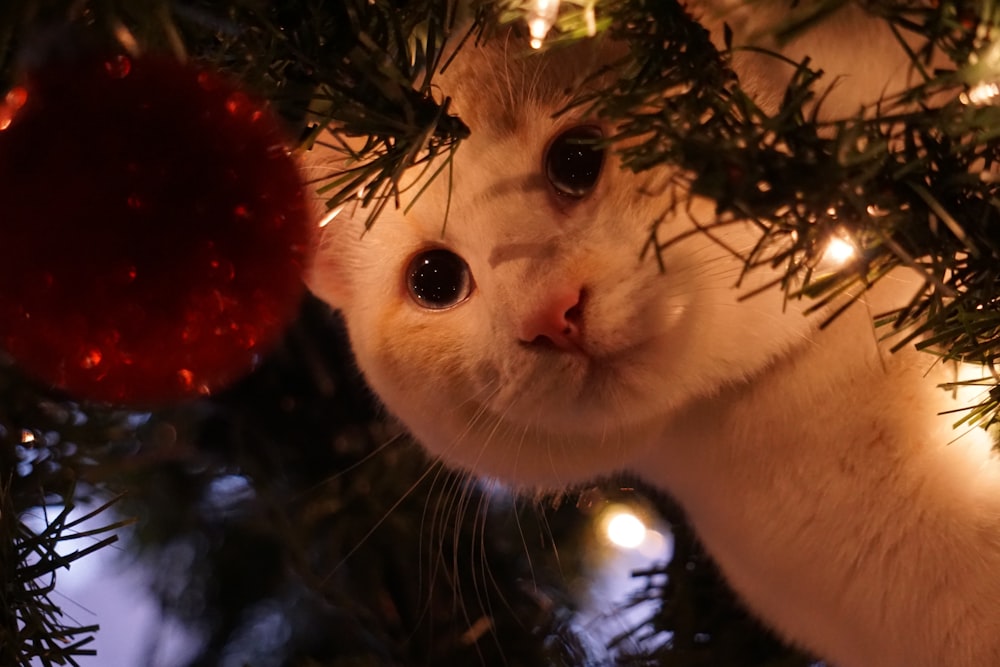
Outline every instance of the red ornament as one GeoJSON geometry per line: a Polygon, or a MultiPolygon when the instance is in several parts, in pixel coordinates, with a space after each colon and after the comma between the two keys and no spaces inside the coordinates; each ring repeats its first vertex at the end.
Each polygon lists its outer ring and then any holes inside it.
{"type": "Polygon", "coordinates": [[[163,58],[114,57],[47,64],[0,99],[0,347],[30,374],[83,398],[121,403],[149,404],[212,392],[250,371],[295,316],[304,290],[301,275],[312,245],[308,208],[296,163],[288,153],[278,120],[239,89],[212,72],[163,58]]]}

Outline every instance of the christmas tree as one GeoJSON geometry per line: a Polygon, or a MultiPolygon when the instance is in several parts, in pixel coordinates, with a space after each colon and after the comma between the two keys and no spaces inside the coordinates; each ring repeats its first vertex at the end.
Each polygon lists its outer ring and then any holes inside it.
{"type": "MultiPolygon", "coordinates": [[[[91,2],[16,0],[0,8],[0,194],[5,212],[1,347],[8,353],[0,378],[0,542],[3,546],[2,664],[73,664],[87,654],[97,624],[73,622],[56,595],[60,570],[115,541],[114,533],[135,517],[126,549],[157,568],[152,585],[167,613],[196,629],[203,640],[188,664],[310,665],[515,664],[808,665],[811,661],[769,638],[728,593],[670,501],[623,478],[559,498],[525,499],[441,468],[381,413],[352,366],[341,324],[325,307],[303,295],[297,279],[310,244],[302,188],[321,191],[331,210],[358,199],[377,225],[380,209],[397,205],[403,174],[412,167],[439,178],[469,129],[434,93],[433,80],[451,47],[474,48],[503,25],[527,25],[533,47],[550,48],[603,31],[631,47],[623,75],[573,103],[616,123],[625,167],[639,171],[668,163],[692,172],[691,190],[717,200],[720,224],[736,218],[758,222],[761,242],[744,258],[748,272],[763,264],[782,267],[786,277],[771,287],[824,304],[905,264],[926,275],[926,289],[904,308],[881,316],[932,352],[991,368],[996,354],[996,136],[995,9],[985,3],[865,4],[899,33],[925,36],[927,47],[910,55],[924,76],[917,86],[849,117],[822,121],[809,113],[828,83],[806,62],[797,63],[778,114],[767,113],[742,91],[723,51],[677,3],[639,0],[552,3],[360,0],[91,2]],[[673,558],[637,573],[636,603],[653,601],[653,609],[608,640],[594,643],[578,619],[585,581],[604,548],[591,534],[604,508],[620,502],[654,509],[673,526],[673,558]],[[311,144],[365,138],[355,168],[325,182],[298,184],[289,167],[311,144]],[[845,244],[848,259],[833,271],[816,270],[832,239],[845,244]],[[150,246],[116,241],[139,223],[150,246]],[[283,280],[244,283],[250,266],[283,280]],[[277,619],[280,633],[258,633],[262,619],[277,619]],[[222,126],[243,128],[228,145],[219,138],[222,126]],[[179,119],[211,117],[220,108],[221,126],[179,119]],[[925,65],[942,54],[952,66],[935,70],[925,65]],[[106,519],[98,530],[80,529],[83,519],[106,519]],[[276,134],[294,138],[275,155],[276,134]],[[654,115],[645,104],[664,100],[654,115]]],[[[779,41],[845,4],[830,0],[791,10],[771,31],[779,41]]],[[[983,372],[990,398],[955,420],[993,425],[1000,396],[991,371],[983,372]]],[[[647,253],[660,250],[654,225],[647,253]]]]}

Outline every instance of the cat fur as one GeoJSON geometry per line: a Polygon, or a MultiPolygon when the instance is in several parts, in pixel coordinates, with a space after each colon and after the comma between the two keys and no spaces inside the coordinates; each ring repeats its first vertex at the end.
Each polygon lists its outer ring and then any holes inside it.
{"type": "MultiPolygon", "coordinates": [[[[386,406],[434,456],[454,467],[525,489],[565,489],[617,471],[632,472],[669,493],[683,506],[705,546],[747,606],[784,638],[839,667],[920,667],[1000,665],[1000,471],[985,432],[953,429],[954,397],[936,386],[952,378],[949,368],[910,348],[891,355],[871,317],[906,301],[922,283],[907,270],[889,276],[825,329],[818,326],[824,314],[802,315],[809,302],[786,301],[778,288],[744,299],[749,290],[774,278],[763,269],[735,288],[743,263],[702,233],[684,234],[715,215],[714,203],[686,195],[679,177],[666,168],[638,175],[621,169],[610,152],[595,191],[575,202],[552,193],[541,166],[545,147],[562,129],[594,119],[552,115],[567,102],[566,92],[607,58],[608,48],[597,43],[525,58],[525,42],[509,35],[463,51],[436,82],[473,133],[455,155],[448,224],[449,178],[438,178],[407,212],[390,207],[365,233],[365,209],[349,209],[324,228],[310,280],[313,291],[343,313],[360,370],[386,406]],[[448,247],[467,261],[475,287],[466,302],[442,311],[423,310],[407,295],[404,273],[410,258],[427,247],[448,247]],[[563,317],[574,305],[579,349],[532,344],[539,319],[563,317]],[[663,251],[662,265],[640,253],[654,219],[670,208],[675,211],[657,233],[684,238],[663,251]]],[[[782,49],[796,61],[807,54],[837,82],[822,110],[842,116],[904,84],[913,70],[884,24],[848,8],[782,49]]],[[[734,61],[746,86],[757,90],[762,105],[775,107],[790,67],[747,53],[734,61]]],[[[753,39],[768,14],[737,8],[697,7],[720,39],[719,15],[734,27],[737,42],[753,39]]],[[[758,239],[753,227],[734,224],[717,229],[729,246],[746,250],[758,239]]],[[[342,168],[337,157],[316,152],[311,172],[342,168]]]]}

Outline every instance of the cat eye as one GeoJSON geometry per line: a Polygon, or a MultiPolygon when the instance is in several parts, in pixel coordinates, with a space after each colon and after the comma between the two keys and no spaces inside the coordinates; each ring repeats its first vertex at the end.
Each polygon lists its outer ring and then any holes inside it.
{"type": "Polygon", "coordinates": [[[604,147],[597,144],[603,136],[600,128],[595,126],[579,126],[567,130],[556,136],[547,147],[543,160],[547,179],[558,194],[567,197],[577,199],[584,197],[595,187],[603,165],[605,152],[604,147]]]}
{"type": "Polygon", "coordinates": [[[470,271],[465,261],[455,253],[443,248],[436,248],[419,253],[411,260],[406,273],[407,288],[410,296],[419,305],[428,309],[439,310],[449,308],[465,300],[472,292],[472,280],[470,271]]]}

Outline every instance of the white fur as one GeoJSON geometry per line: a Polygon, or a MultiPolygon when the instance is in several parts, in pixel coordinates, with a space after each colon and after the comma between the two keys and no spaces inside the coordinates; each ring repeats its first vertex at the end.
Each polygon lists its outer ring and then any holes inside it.
{"type": "MultiPolygon", "coordinates": [[[[474,132],[456,154],[450,216],[444,228],[447,177],[434,183],[408,214],[391,209],[363,234],[366,211],[345,214],[325,228],[312,279],[313,290],[344,313],[360,368],[386,405],[432,453],[451,465],[527,488],[560,488],[622,469],[635,472],[677,497],[729,581],[753,610],[785,637],[842,667],[918,667],[1000,665],[1000,473],[984,433],[957,433],[939,412],[952,406],[930,357],[907,351],[890,357],[877,341],[870,316],[910,296],[918,281],[905,273],[893,276],[823,331],[775,289],[744,301],[734,285],[742,264],[703,234],[690,234],[663,253],[664,271],[640,252],[654,218],[673,209],[659,233],[664,241],[712,218],[713,204],[684,196],[683,178],[666,171],[636,177],[607,163],[595,192],[576,204],[556,197],[541,176],[542,153],[551,136],[583,119],[551,117],[564,100],[556,91],[575,84],[604,49],[596,47],[543,57],[523,58],[518,44],[502,41],[484,49],[467,48],[438,83],[474,132]],[[403,273],[411,256],[430,245],[450,248],[469,263],[475,285],[471,298],[448,311],[426,311],[407,295],[403,273]],[[554,294],[582,289],[587,293],[583,320],[586,355],[521,342],[517,332],[554,294]]],[[[846,14],[790,48],[797,57],[810,44],[820,65],[845,76],[826,113],[851,111],[906,77],[905,59],[880,25],[846,14]]],[[[739,62],[744,74],[773,105],[782,66],[752,57],[739,62]]],[[[747,249],[757,237],[749,226],[731,225],[722,230],[730,246],[747,249]]],[[[754,34],[750,22],[729,14],[742,35],[754,34]]]]}

